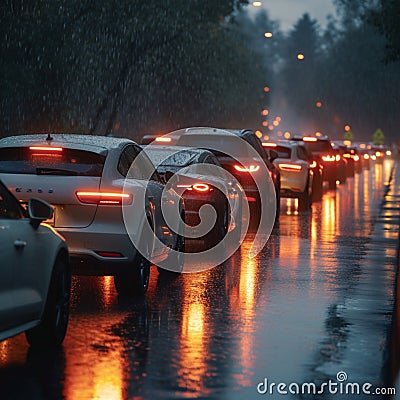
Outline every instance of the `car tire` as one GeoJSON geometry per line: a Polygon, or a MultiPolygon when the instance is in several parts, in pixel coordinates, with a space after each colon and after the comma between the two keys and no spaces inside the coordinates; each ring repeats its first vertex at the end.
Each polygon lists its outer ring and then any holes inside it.
{"type": "Polygon", "coordinates": [[[26,338],[28,342],[31,346],[56,346],[61,345],[65,337],[68,325],[71,283],[71,273],[68,260],[63,257],[58,257],[53,268],[48,291],[45,308],[39,325],[25,332],[26,338]]]}
{"type": "MultiPolygon", "coordinates": [[[[176,265],[176,270],[171,270],[167,269],[157,266],[157,269],[160,275],[179,276],[182,272],[184,267],[185,255],[185,236],[178,234],[176,242],[173,248],[177,253],[169,256],[168,263],[171,264],[176,265]]],[[[185,214],[184,211],[181,215],[181,219],[185,224],[185,214]]]]}
{"type": "Polygon", "coordinates": [[[133,268],[131,268],[114,276],[114,284],[117,291],[120,296],[129,296],[136,297],[141,296],[145,294],[147,290],[150,276],[150,261],[138,251],[137,252],[133,268]]]}
{"type": "Polygon", "coordinates": [[[210,248],[215,246],[223,240],[228,231],[229,220],[228,205],[226,202],[223,206],[219,211],[217,217],[215,225],[211,231],[206,235],[205,241],[206,245],[210,244],[210,248]]]}
{"type": "MultiPolygon", "coordinates": [[[[148,287],[150,276],[150,260],[154,243],[154,241],[150,243],[146,240],[144,249],[146,253],[146,256],[137,250],[136,251],[136,255],[132,267],[125,270],[115,275],[114,276],[114,284],[117,291],[120,296],[125,296],[134,297],[143,296],[146,292],[148,287]]],[[[154,231],[153,224],[151,219],[148,215],[147,220],[154,231]]],[[[142,233],[142,239],[144,236],[142,233]]],[[[143,248],[141,245],[140,248],[143,248]]]]}
{"type": "Polygon", "coordinates": [[[312,200],[313,202],[317,202],[322,200],[323,192],[323,184],[322,177],[319,175],[317,179],[317,175],[314,175],[312,193],[312,200]]]}
{"type": "Polygon", "coordinates": [[[307,211],[310,209],[312,201],[311,197],[312,197],[309,179],[308,177],[304,191],[300,194],[299,198],[299,211],[307,211]]]}

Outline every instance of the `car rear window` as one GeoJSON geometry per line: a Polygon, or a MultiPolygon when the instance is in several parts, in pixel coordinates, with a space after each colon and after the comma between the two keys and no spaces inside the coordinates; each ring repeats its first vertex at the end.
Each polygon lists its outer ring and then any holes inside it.
{"type": "Polygon", "coordinates": [[[291,149],[286,147],[278,146],[274,149],[273,150],[277,152],[278,156],[278,158],[291,158],[291,149]]]}
{"type": "Polygon", "coordinates": [[[319,140],[318,141],[312,142],[305,142],[305,145],[308,151],[315,152],[328,152],[332,151],[332,147],[330,142],[329,141],[319,140]]]}
{"type": "Polygon", "coordinates": [[[187,135],[182,135],[179,139],[177,144],[180,146],[185,146],[192,147],[201,148],[209,150],[213,153],[218,157],[226,155],[225,153],[220,151],[214,150],[216,148],[226,149],[226,153],[228,154],[236,155],[238,157],[250,157],[247,148],[246,143],[243,139],[234,136],[232,137],[225,135],[203,135],[189,134],[187,135]]]}
{"type": "Polygon", "coordinates": [[[62,151],[33,150],[28,147],[12,147],[8,148],[0,148],[0,173],[30,174],[33,175],[51,175],[74,176],[90,176],[101,177],[106,155],[100,154],[82,150],[62,148],[62,151]]]}
{"type": "Polygon", "coordinates": [[[152,149],[150,150],[146,149],[145,151],[148,156],[152,162],[156,165],[167,166],[185,167],[192,164],[197,157],[197,153],[193,151],[188,150],[180,151],[176,153],[172,153],[168,151],[160,151],[156,149],[152,149]]]}

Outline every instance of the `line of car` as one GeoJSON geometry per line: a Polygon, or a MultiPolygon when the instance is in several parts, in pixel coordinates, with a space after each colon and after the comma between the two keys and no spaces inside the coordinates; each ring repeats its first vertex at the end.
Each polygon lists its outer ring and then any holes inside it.
{"type": "Polygon", "coordinates": [[[336,186],[336,181],[343,181],[349,173],[346,154],[353,160],[353,174],[361,155],[350,152],[341,154],[327,138],[304,137],[291,141],[262,143],[253,131],[194,127],[164,135],[146,135],[140,145],[130,139],[72,134],[43,134],[12,136],[0,140],[0,249],[4,257],[0,271],[0,340],[25,331],[29,344],[61,344],[67,330],[71,279],[71,273],[90,275],[113,275],[116,289],[120,295],[143,295],[148,287],[151,264],[171,260],[174,265],[173,271],[158,267],[159,273],[182,273],[185,258],[177,256],[185,251],[185,234],[167,222],[166,216],[179,214],[178,218],[195,237],[203,241],[205,249],[212,248],[230,232],[236,232],[238,241],[242,233],[242,200],[249,204],[251,218],[257,222],[262,201],[257,181],[268,178],[274,188],[275,223],[279,223],[280,197],[298,197],[300,209],[305,210],[321,198],[323,181],[327,181],[330,187],[336,186]],[[204,205],[211,205],[217,214],[213,228],[207,232],[198,231],[204,205]],[[347,167],[344,173],[340,168],[342,159],[347,167]],[[264,168],[268,176],[260,176],[264,168]]]}

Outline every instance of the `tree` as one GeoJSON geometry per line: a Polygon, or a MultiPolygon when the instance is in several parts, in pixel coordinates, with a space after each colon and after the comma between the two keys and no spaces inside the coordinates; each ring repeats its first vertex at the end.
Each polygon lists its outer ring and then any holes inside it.
{"type": "Polygon", "coordinates": [[[0,6],[1,23],[0,28],[0,117],[2,134],[36,130],[78,130],[109,134],[119,124],[121,133],[139,136],[134,131],[149,129],[159,114],[169,120],[168,128],[183,124],[180,118],[202,108],[198,114],[210,113],[213,117],[220,112],[220,101],[215,97],[221,94],[221,84],[215,84],[224,72],[231,81],[242,81],[249,72],[231,65],[229,69],[213,62],[218,54],[221,60],[225,55],[235,64],[240,59],[237,51],[230,55],[234,47],[223,43],[233,12],[245,4],[248,0],[223,0],[216,3],[210,0],[178,0],[135,2],[128,0],[101,0],[94,2],[86,0],[4,0],[0,6]]]}
{"type": "Polygon", "coordinates": [[[385,36],[387,41],[386,50],[386,60],[394,62],[400,60],[400,27],[399,23],[400,17],[400,2],[397,0],[380,0],[379,3],[380,7],[372,13],[370,20],[380,31],[385,36]]]}
{"type": "Polygon", "coordinates": [[[375,145],[383,145],[385,141],[384,135],[381,129],[379,128],[373,133],[372,137],[374,146],[375,145]]]}
{"type": "Polygon", "coordinates": [[[297,22],[294,27],[285,40],[282,46],[282,67],[279,74],[279,86],[281,99],[280,104],[285,105],[286,109],[281,112],[291,116],[292,123],[296,128],[297,131],[302,130],[307,131],[314,129],[317,110],[315,104],[321,98],[317,80],[318,73],[319,58],[321,53],[319,27],[316,20],[311,19],[309,14],[304,14],[297,22]]]}

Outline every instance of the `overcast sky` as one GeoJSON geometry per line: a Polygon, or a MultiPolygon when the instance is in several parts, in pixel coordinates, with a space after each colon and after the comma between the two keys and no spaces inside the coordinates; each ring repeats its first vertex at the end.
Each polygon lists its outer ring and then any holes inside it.
{"type": "MultiPolygon", "coordinates": [[[[286,31],[290,30],[296,21],[307,11],[313,19],[317,19],[322,28],[326,26],[326,16],[329,14],[335,15],[335,10],[332,0],[261,0],[265,9],[267,10],[271,19],[280,21],[280,25],[282,30],[286,31]]],[[[255,10],[260,9],[250,5],[249,7],[255,10]]],[[[252,0],[248,2],[252,5],[252,0]]]]}

